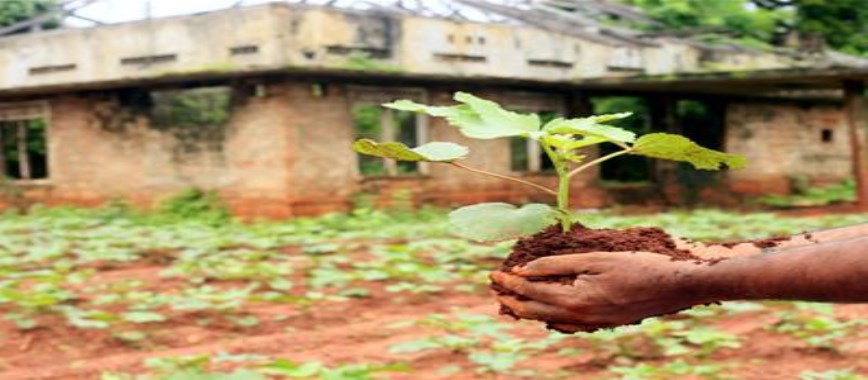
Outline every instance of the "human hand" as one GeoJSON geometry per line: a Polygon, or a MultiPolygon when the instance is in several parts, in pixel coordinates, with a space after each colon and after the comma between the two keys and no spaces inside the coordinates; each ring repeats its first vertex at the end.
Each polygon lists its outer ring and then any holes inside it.
{"type": "Polygon", "coordinates": [[[521,300],[515,296],[501,295],[497,299],[518,317],[548,322],[551,327],[562,332],[593,331],[600,328],[614,327],[638,322],[645,318],[671,313],[696,305],[716,301],[702,294],[697,271],[705,265],[687,261],[674,261],[668,256],[646,252],[600,252],[543,257],[516,268],[509,273],[500,271],[492,273],[491,278],[497,284],[530,300],[521,300]],[[576,280],[570,285],[537,281],[531,281],[529,277],[565,276],[576,275],[576,280]]]}

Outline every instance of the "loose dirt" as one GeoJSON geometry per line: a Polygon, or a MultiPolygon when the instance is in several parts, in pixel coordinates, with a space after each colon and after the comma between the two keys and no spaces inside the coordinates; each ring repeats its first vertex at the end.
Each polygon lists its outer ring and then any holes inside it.
{"type": "Polygon", "coordinates": [[[704,259],[693,254],[687,250],[677,248],[674,239],[662,229],[653,227],[639,227],[624,229],[591,229],[576,223],[568,234],[564,234],[559,226],[552,226],[541,232],[527,238],[520,239],[515,245],[511,254],[502,264],[502,270],[507,271],[515,267],[542,257],[570,254],[597,252],[641,251],[658,253],[669,256],[674,260],[687,260],[704,261],[704,259]]]}

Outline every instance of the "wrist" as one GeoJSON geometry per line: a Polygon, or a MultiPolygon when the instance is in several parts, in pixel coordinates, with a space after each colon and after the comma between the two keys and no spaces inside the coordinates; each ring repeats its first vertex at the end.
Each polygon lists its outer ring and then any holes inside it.
{"type": "Polygon", "coordinates": [[[711,264],[703,264],[695,265],[688,275],[689,279],[685,281],[685,284],[690,287],[689,292],[697,299],[697,303],[709,303],[713,302],[734,300],[747,298],[748,289],[744,289],[740,280],[743,277],[741,272],[743,267],[739,261],[745,260],[742,258],[731,258],[723,261],[711,264]]]}

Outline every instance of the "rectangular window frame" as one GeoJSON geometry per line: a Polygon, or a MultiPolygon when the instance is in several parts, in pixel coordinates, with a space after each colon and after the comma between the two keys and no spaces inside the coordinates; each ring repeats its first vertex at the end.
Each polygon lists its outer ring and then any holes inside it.
{"type": "MultiPolygon", "coordinates": [[[[428,101],[427,90],[420,88],[393,87],[352,86],[349,89],[350,98],[349,109],[352,110],[359,106],[378,106],[399,99],[409,99],[426,105],[428,101]]],[[[361,173],[357,154],[355,166],[358,176],[365,179],[376,178],[393,178],[427,176],[430,172],[430,164],[425,162],[419,162],[416,171],[411,173],[399,173],[398,164],[395,160],[383,159],[385,174],[367,175],[361,173]]],[[[382,127],[379,141],[396,141],[398,133],[394,110],[384,108],[381,114],[381,123],[382,127]]],[[[425,115],[417,112],[415,126],[416,146],[424,144],[429,141],[429,118],[425,115]]]]}
{"type": "MultiPolygon", "coordinates": [[[[53,170],[52,169],[50,146],[50,138],[51,121],[48,103],[45,101],[31,101],[28,102],[0,103],[0,123],[5,123],[9,122],[20,123],[41,119],[45,124],[45,130],[44,135],[47,152],[46,153],[46,177],[42,178],[9,178],[7,179],[17,184],[32,185],[47,184],[51,182],[53,170]]],[[[29,163],[25,164],[24,161],[19,161],[19,171],[23,172],[28,171],[29,163]]],[[[26,136],[23,140],[19,137],[17,143],[20,151],[21,144],[26,144],[26,136]]],[[[0,143],[5,135],[4,131],[0,131],[0,143]]],[[[5,170],[4,165],[0,165],[0,169],[5,170]]],[[[26,147],[23,151],[27,151],[26,147]]]]}

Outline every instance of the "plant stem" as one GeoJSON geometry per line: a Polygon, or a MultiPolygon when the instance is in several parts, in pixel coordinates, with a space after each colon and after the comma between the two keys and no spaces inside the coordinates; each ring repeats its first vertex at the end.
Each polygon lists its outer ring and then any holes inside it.
{"type": "Polygon", "coordinates": [[[517,178],[490,172],[484,170],[471,167],[455,162],[448,162],[452,165],[472,172],[519,183],[533,187],[537,189],[545,192],[552,195],[558,195],[558,193],[553,190],[532,182],[527,181],[517,178]]]}
{"type": "Polygon", "coordinates": [[[561,219],[560,218],[562,228],[565,233],[570,231],[572,226],[572,221],[570,213],[569,199],[570,183],[570,178],[566,167],[565,167],[558,171],[558,179],[559,181],[557,207],[562,212],[561,219]]]}
{"type": "Polygon", "coordinates": [[[611,159],[631,152],[633,150],[628,147],[623,150],[612,153],[598,158],[582,165],[573,170],[568,173],[568,179],[583,171],[593,166],[601,164],[601,163],[611,159]]]}
{"type": "Polygon", "coordinates": [[[572,221],[570,215],[569,197],[570,181],[568,163],[559,156],[552,148],[542,141],[541,146],[554,165],[558,178],[557,205],[558,210],[561,212],[560,221],[563,232],[565,233],[571,231],[572,221]]]}

